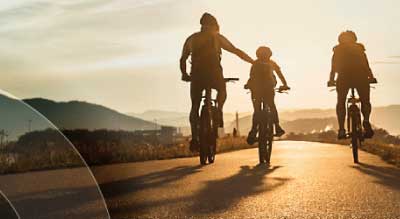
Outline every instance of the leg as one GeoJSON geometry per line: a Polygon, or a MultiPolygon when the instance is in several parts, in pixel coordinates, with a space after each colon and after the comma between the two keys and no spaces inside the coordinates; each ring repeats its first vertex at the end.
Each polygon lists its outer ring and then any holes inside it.
{"type": "Polygon", "coordinates": [[[227,97],[226,85],[224,80],[222,76],[217,80],[215,87],[214,85],[213,88],[217,90],[217,106],[219,117],[219,127],[224,127],[223,112],[223,107],[227,97]]]}
{"type": "Polygon", "coordinates": [[[374,134],[374,132],[369,121],[372,107],[371,105],[370,98],[370,88],[369,83],[365,83],[357,87],[357,91],[360,97],[361,105],[361,111],[363,115],[363,126],[365,130],[364,137],[367,138],[372,138],[374,134]]]}
{"type": "Polygon", "coordinates": [[[357,91],[359,95],[361,103],[361,113],[362,111],[364,121],[365,121],[369,122],[371,111],[372,105],[371,107],[370,96],[370,88],[369,84],[364,84],[357,87],[357,91]]]}
{"type": "MultiPolygon", "coordinates": [[[[199,133],[199,112],[201,101],[202,93],[202,89],[200,85],[192,82],[191,85],[191,98],[192,104],[190,114],[190,121],[192,136],[192,143],[194,144],[198,143],[199,133]]],[[[192,149],[192,145],[191,143],[191,147],[192,149]]]]}
{"type": "Polygon", "coordinates": [[[346,102],[347,96],[349,89],[349,87],[344,84],[346,83],[340,82],[338,80],[337,87],[337,101],[336,110],[338,121],[339,128],[339,132],[343,132],[344,129],[345,131],[345,127],[346,109],[346,102]]]}
{"type": "Polygon", "coordinates": [[[259,113],[261,110],[261,103],[260,99],[255,97],[252,94],[252,102],[254,110],[253,116],[252,119],[252,126],[251,130],[257,132],[258,122],[258,117],[259,113]]]}
{"type": "Polygon", "coordinates": [[[252,118],[252,126],[250,131],[248,135],[247,142],[249,145],[253,145],[254,144],[256,140],[256,136],[258,131],[259,116],[261,109],[261,102],[260,97],[259,99],[253,90],[252,93],[251,98],[254,110],[254,112],[252,118]]]}
{"type": "Polygon", "coordinates": [[[269,107],[273,117],[273,121],[275,125],[275,135],[279,137],[285,134],[285,132],[282,128],[279,123],[279,118],[277,108],[274,101],[275,96],[275,92],[272,88],[271,90],[268,90],[268,91],[265,98],[266,102],[269,107]]]}

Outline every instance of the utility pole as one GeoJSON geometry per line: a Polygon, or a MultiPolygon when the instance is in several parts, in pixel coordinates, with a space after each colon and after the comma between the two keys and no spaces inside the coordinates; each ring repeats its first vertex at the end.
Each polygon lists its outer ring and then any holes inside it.
{"type": "Polygon", "coordinates": [[[237,136],[240,136],[239,125],[239,115],[237,110],[236,113],[236,124],[237,136]]]}

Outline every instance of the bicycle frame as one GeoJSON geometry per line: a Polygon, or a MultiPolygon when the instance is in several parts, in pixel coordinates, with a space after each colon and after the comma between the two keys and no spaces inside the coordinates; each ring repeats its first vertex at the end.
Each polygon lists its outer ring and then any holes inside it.
{"type": "Polygon", "coordinates": [[[262,108],[259,115],[259,131],[258,135],[259,151],[259,162],[261,163],[265,163],[269,164],[272,152],[273,135],[274,131],[274,126],[272,118],[272,114],[270,109],[268,105],[263,101],[262,102],[262,108]]]}
{"type": "Polygon", "coordinates": [[[351,87],[351,95],[349,99],[348,97],[347,104],[347,126],[348,130],[347,137],[352,139],[351,140],[354,164],[359,162],[358,157],[358,148],[361,147],[361,143],[364,139],[363,138],[361,121],[360,104],[360,99],[355,96],[355,89],[351,87]]]}
{"type": "MultiPolygon", "coordinates": [[[[201,97],[204,99],[202,109],[201,107],[200,122],[200,164],[205,165],[208,159],[208,163],[214,163],[215,158],[217,141],[218,133],[219,122],[218,113],[218,109],[217,111],[218,103],[216,99],[212,99],[212,87],[206,87],[202,92],[206,93],[201,97]]],[[[236,78],[225,78],[225,82],[234,81],[239,80],[236,78]]]]}

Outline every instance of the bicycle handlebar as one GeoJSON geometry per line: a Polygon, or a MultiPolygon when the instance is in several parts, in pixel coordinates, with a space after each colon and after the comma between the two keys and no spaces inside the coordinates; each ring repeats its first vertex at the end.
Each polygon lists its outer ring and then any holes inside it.
{"type": "Polygon", "coordinates": [[[224,78],[224,81],[227,82],[239,81],[239,78],[224,78]]]}
{"type": "MultiPolygon", "coordinates": [[[[328,87],[336,87],[337,85],[337,81],[328,81],[327,84],[328,87]]],[[[368,82],[370,83],[368,84],[376,84],[378,83],[376,78],[370,78],[368,82]]]]}

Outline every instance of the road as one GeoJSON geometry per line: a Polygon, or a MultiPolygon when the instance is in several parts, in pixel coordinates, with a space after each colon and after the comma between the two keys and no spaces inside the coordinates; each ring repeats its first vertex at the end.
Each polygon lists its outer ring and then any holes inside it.
{"type": "Polygon", "coordinates": [[[94,168],[94,173],[100,184],[108,205],[112,218],[261,218],[336,218],[353,218],[368,219],[386,218],[391,219],[400,218],[400,169],[387,164],[376,156],[363,152],[359,153],[362,164],[353,165],[350,147],[328,144],[301,142],[283,142],[276,142],[273,152],[271,167],[257,166],[257,149],[251,149],[232,152],[217,155],[216,164],[199,167],[197,158],[186,158],[170,160],[111,165],[94,168]]]}

